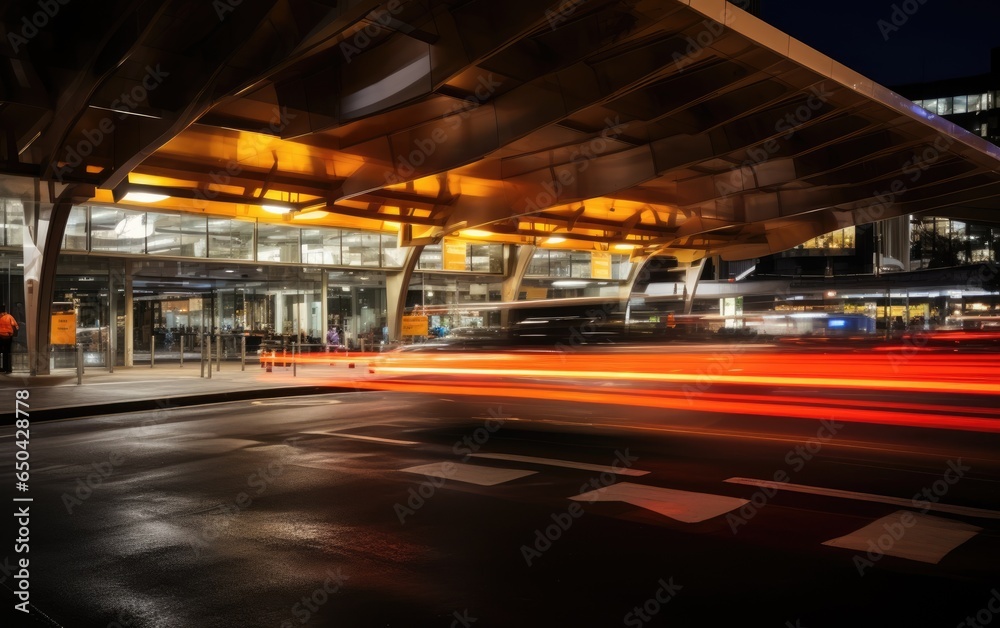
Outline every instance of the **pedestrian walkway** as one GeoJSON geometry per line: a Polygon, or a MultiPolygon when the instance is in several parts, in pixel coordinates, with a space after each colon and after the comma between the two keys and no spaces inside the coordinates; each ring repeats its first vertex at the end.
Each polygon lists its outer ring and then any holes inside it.
{"type": "Polygon", "coordinates": [[[176,362],[159,363],[154,366],[116,367],[113,373],[102,367],[87,366],[79,385],[76,370],[56,370],[51,375],[29,376],[20,372],[0,377],[0,400],[9,399],[9,408],[0,407],[0,425],[12,425],[15,418],[14,390],[28,390],[31,419],[37,421],[157,409],[247,399],[290,395],[313,394],[355,390],[351,382],[367,375],[369,356],[361,355],[338,359],[334,362],[276,365],[269,372],[255,361],[242,368],[239,362],[225,362],[212,366],[211,378],[202,375],[201,365],[197,360],[180,365],[176,362]]]}

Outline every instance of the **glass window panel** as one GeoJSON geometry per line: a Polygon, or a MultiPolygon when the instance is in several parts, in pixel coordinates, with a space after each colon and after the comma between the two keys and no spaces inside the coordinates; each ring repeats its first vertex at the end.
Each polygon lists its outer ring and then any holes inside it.
{"type": "Polygon", "coordinates": [[[163,255],[185,257],[205,257],[207,252],[207,224],[205,216],[179,214],[179,215],[148,212],[146,217],[147,223],[147,253],[153,255],[163,255]]]}
{"type": "Polygon", "coordinates": [[[982,110],[987,110],[992,108],[992,93],[984,93],[980,95],[980,102],[982,110]]]}
{"type": "Polygon", "coordinates": [[[549,251],[549,269],[551,277],[571,277],[572,265],[571,255],[569,251],[555,250],[549,251]]]}
{"type": "Polygon", "coordinates": [[[570,276],[576,278],[590,278],[592,268],[591,264],[592,258],[590,252],[573,252],[570,254],[571,264],[571,271],[570,276]]]}
{"type": "Polygon", "coordinates": [[[968,112],[977,112],[981,110],[980,103],[980,95],[968,95],[968,104],[967,108],[968,112]]]}
{"type": "Polygon", "coordinates": [[[95,207],[91,207],[91,244],[90,251],[95,252],[103,252],[141,254],[145,253],[146,236],[152,232],[152,223],[147,217],[147,213],[143,211],[126,210],[112,207],[95,207]]]}
{"type": "Polygon", "coordinates": [[[68,217],[62,245],[62,250],[71,251],[87,251],[87,220],[88,208],[85,206],[73,206],[68,217]]]}
{"type": "Polygon", "coordinates": [[[259,261],[294,263],[300,263],[299,228],[267,223],[258,223],[258,239],[257,248],[259,261]]]}
{"type": "Polygon", "coordinates": [[[936,113],[937,107],[937,99],[925,99],[923,105],[925,109],[933,113],[936,113]]]}
{"type": "Polygon", "coordinates": [[[937,105],[937,113],[940,115],[948,115],[952,113],[952,98],[939,98],[937,105]]]}
{"type": "Polygon", "coordinates": [[[344,234],[342,247],[344,264],[355,266],[365,266],[378,267],[380,262],[380,234],[374,233],[355,232],[344,234]]]}
{"type": "Polygon", "coordinates": [[[469,267],[473,272],[490,273],[502,273],[502,245],[498,244],[472,244],[468,247],[469,263],[469,267]]]}
{"type": "Polygon", "coordinates": [[[382,260],[381,261],[381,266],[395,268],[402,267],[408,248],[402,248],[398,247],[398,238],[396,234],[384,234],[380,234],[382,260]]]}
{"type": "Polygon", "coordinates": [[[302,259],[304,263],[328,265],[338,265],[342,264],[341,239],[341,230],[332,228],[302,229],[302,259]]]}
{"type": "Polygon", "coordinates": [[[612,279],[623,281],[628,279],[631,268],[630,256],[624,255],[612,254],[612,279]]]}
{"type": "Polygon", "coordinates": [[[253,244],[254,222],[250,220],[241,220],[221,218],[208,218],[208,254],[210,258],[216,258],[246,260],[253,260],[253,244]]]}
{"type": "Polygon", "coordinates": [[[20,200],[8,199],[3,204],[5,207],[3,240],[0,244],[10,247],[23,246],[23,228],[24,220],[23,205],[20,200]]]}
{"type": "Polygon", "coordinates": [[[422,251],[418,263],[418,269],[437,270],[443,269],[442,247],[441,243],[426,246],[422,251]]]}
{"type": "Polygon", "coordinates": [[[526,274],[528,276],[549,276],[549,251],[547,250],[536,249],[530,262],[526,274]]]}
{"type": "Polygon", "coordinates": [[[960,96],[954,97],[953,102],[953,114],[962,114],[967,112],[967,106],[968,100],[967,96],[960,96]]]}

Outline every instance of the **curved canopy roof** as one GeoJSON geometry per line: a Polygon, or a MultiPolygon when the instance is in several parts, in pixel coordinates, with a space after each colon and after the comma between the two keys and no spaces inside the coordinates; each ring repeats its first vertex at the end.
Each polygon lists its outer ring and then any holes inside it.
{"type": "Polygon", "coordinates": [[[563,0],[451,1],[224,0],[110,1],[99,4],[13,0],[1,11],[7,39],[0,68],[0,123],[5,131],[0,171],[61,183],[84,182],[99,186],[98,200],[122,200],[129,191],[166,194],[155,206],[240,216],[264,216],[262,205],[282,205],[287,221],[401,231],[402,242],[432,242],[448,234],[510,242],[543,242],[555,233],[574,248],[633,248],[638,255],[669,254],[688,261],[712,253],[734,260],[778,252],[840,227],[972,202],[993,214],[991,199],[1000,193],[1000,149],[926,111],[722,0],[563,0]]]}

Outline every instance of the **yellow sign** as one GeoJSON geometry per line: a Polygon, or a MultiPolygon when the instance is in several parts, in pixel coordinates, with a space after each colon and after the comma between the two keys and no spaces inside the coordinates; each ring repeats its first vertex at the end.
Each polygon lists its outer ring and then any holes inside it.
{"type": "Polygon", "coordinates": [[[467,247],[466,243],[455,239],[445,238],[442,245],[443,253],[443,270],[448,271],[466,271],[467,247]]]}
{"type": "Polygon", "coordinates": [[[68,313],[63,313],[53,314],[51,318],[50,339],[51,344],[56,345],[76,345],[76,316],[74,312],[68,313]]]}
{"type": "Polygon", "coordinates": [[[548,296],[548,289],[545,287],[526,287],[525,290],[526,295],[525,296],[526,300],[533,300],[546,299],[548,296]]]}
{"type": "Polygon", "coordinates": [[[602,251],[595,251],[591,253],[591,279],[611,279],[611,253],[602,251]]]}
{"type": "Polygon", "coordinates": [[[428,316],[402,316],[402,327],[401,336],[424,336],[428,335],[428,316]]]}

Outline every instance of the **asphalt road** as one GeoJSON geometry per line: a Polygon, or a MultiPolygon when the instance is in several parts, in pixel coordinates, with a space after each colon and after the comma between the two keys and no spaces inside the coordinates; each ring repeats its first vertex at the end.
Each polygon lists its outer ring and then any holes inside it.
{"type": "MultiPolygon", "coordinates": [[[[20,625],[82,627],[413,626],[598,626],[955,627],[969,617],[983,625],[1000,625],[1000,552],[1000,435],[792,418],[751,417],[558,401],[377,392],[238,402],[31,425],[29,486],[30,506],[30,552],[13,552],[17,527],[5,526],[2,584],[17,589],[15,560],[29,556],[31,618],[12,613],[20,625]],[[753,483],[774,480],[787,483],[781,490],[753,483]]],[[[5,487],[13,486],[14,432],[4,427],[0,435],[5,487]]],[[[937,394],[936,401],[956,407],[983,400],[937,394]]]]}

